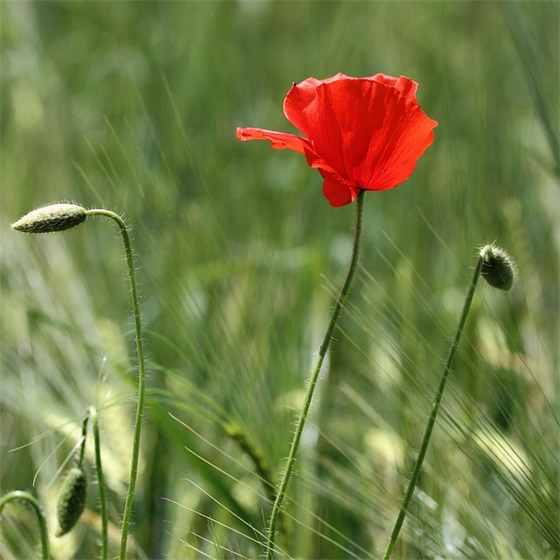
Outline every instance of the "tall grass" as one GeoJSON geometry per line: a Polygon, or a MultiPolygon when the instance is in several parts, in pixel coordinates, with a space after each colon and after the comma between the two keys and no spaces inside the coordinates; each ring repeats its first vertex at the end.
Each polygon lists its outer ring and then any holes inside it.
{"type": "MultiPolygon", "coordinates": [[[[133,518],[131,556],[142,558],[255,558],[262,554],[270,494],[287,454],[295,413],[350,254],[354,208],[332,209],[321,195],[321,177],[295,155],[235,141],[235,126],[256,126],[289,131],[280,107],[291,82],[343,72],[350,75],[405,74],[420,83],[418,98],[428,114],[440,122],[434,143],[408,182],[389,192],[368,194],[360,268],[323,374],[284,509],[278,543],[286,558],[376,558],[382,555],[403,496],[479,245],[495,240],[516,258],[520,279],[508,295],[479,286],[411,511],[395,553],[395,558],[557,558],[559,553],[559,309],[560,203],[557,153],[559,97],[559,5],[555,2],[202,2],[166,3],[13,2],[1,4],[1,232],[1,495],[13,489],[31,490],[46,508],[50,530],[63,467],[80,437],[83,418],[89,406],[98,408],[109,506],[109,553],[116,555],[131,446],[135,388],[133,332],[124,258],[110,228],[94,222],[69,233],[31,239],[10,231],[9,224],[31,208],[60,199],[122,212],[133,228],[148,354],[148,405],[133,518]]],[[[85,516],[75,531],[50,543],[56,558],[92,558],[99,554],[99,514],[95,491],[90,491],[85,516]]],[[[24,508],[3,511],[0,556],[7,558],[31,558],[40,546],[34,520],[24,508]]],[[[86,459],[93,479],[93,447],[86,459]]]]}

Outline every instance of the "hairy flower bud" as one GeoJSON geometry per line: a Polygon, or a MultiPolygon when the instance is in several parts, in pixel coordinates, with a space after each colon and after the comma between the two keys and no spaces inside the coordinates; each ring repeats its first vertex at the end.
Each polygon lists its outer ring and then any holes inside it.
{"type": "Polygon", "coordinates": [[[74,227],[85,221],[87,214],[86,210],[82,206],[65,203],[58,203],[39,208],[30,212],[11,225],[12,229],[27,233],[46,233],[63,231],[74,227]]]}
{"type": "Polygon", "coordinates": [[[61,488],[57,503],[57,512],[59,529],[56,533],[57,538],[62,536],[70,531],[75,525],[82,513],[85,505],[87,481],[83,468],[73,467],[67,474],[61,488]]]}
{"type": "Polygon", "coordinates": [[[492,286],[499,289],[508,291],[512,286],[516,276],[515,268],[512,260],[505,251],[492,245],[483,249],[484,255],[484,260],[481,272],[486,281],[492,286]]]}

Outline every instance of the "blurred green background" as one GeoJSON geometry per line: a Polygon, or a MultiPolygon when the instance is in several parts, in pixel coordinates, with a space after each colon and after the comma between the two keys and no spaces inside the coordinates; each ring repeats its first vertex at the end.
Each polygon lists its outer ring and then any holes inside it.
{"type": "MultiPolygon", "coordinates": [[[[288,450],[295,412],[349,258],[354,206],[332,209],[321,193],[321,178],[298,154],[272,151],[267,142],[243,144],[235,139],[236,125],[295,131],[282,114],[282,101],[292,82],[342,72],[352,76],[405,75],[419,82],[418,99],[427,114],[439,122],[433,145],[420,160],[412,177],[396,190],[366,194],[361,267],[323,374],[289,494],[279,543],[286,558],[377,558],[385,548],[417,451],[433,395],[481,243],[496,241],[516,259],[520,279],[507,295],[480,284],[411,513],[395,553],[396,558],[557,558],[559,554],[559,314],[560,194],[559,175],[560,5],[556,2],[292,2],[243,0],[222,2],[1,2],[1,156],[0,260],[1,289],[0,492],[28,488],[41,499],[54,533],[54,505],[64,463],[72,455],[88,405],[99,407],[115,555],[128,467],[135,391],[132,322],[122,249],[115,226],[95,219],[68,233],[33,237],[11,231],[8,225],[27,212],[46,203],[65,201],[120,211],[133,227],[151,376],[130,555],[141,558],[257,558],[269,509],[262,473],[274,479],[288,450]]],[[[85,515],[73,534],[50,542],[56,559],[98,557],[98,500],[92,483],[85,515]]],[[[16,505],[3,512],[0,551],[2,558],[26,558],[36,554],[38,538],[28,511],[16,505]]]]}

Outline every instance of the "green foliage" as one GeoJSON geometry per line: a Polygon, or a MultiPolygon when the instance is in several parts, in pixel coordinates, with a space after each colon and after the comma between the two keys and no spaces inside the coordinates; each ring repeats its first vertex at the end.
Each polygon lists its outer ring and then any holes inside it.
{"type": "MultiPolygon", "coordinates": [[[[419,82],[418,98],[427,114],[439,122],[434,141],[407,182],[391,191],[366,194],[361,263],[313,404],[282,519],[278,543],[287,558],[375,558],[381,556],[399,508],[479,246],[494,241],[514,258],[520,277],[507,294],[479,285],[409,517],[394,558],[556,558],[559,553],[559,302],[560,206],[558,166],[558,2],[285,2],[241,0],[237,2],[16,2],[0,4],[1,66],[0,338],[1,492],[34,486],[54,535],[59,472],[79,440],[85,411],[93,404],[98,409],[110,525],[109,557],[117,555],[119,524],[129,467],[135,387],[133,327],[121,245],[113,228],[93,219],[71,232],[31,237],[11,231],[9,225],[32,208],[58,201],[115,209],[133,226],[149,364],[148,394],[130,551],[137,558],[259,557],[270,507],[270,477],[275,478],[288,451],[294,416],[349,257],[354,208],[332,209],[321,194],[321,177],[294,153],[273,151],[264,143],[242,144],[235,139],[236,125],[292,131],[280,108],[291,83],[311,76],[404,74],[419,82]]],[[[55,558],[93,558],[99,554],[99,517],[91,490],[78,530],[50,543],[55,558]]],[[[14,508],[2,516],[2,558],[28,557],[39,540],[26,516],[14,508]]],[[[90,441],[85,462],[95,462],[90,441]]]]}

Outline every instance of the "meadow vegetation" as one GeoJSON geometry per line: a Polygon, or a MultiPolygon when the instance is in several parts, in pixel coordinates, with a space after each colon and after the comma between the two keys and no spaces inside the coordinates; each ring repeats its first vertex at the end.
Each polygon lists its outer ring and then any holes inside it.
{"type": "MultiPolygon", "coordinates": [[[[297,408],[348,262],[352,239],[353,207],[331,208],[321,192],[321,177],[294,153],[272,151],[266,143],[241,144],[234,136],[237,125],[295,132],[282,113],[282,101],[292,82],[344,73],[353,76],[406,75],[419,83],[418,98],[426,113],[439,122],[434,141],[407,182],[391,191],[366,193],[360,266],[323,371],[285,503],[278,541],[283,558],[381,558],[399,508],[480,246],[495,241],[515,259],[519,278],[507,294],[482,283],[478,287],[413,503],[395,551],[394,558],[558,559],[560,514],[560,146],[559,142],[560,4],[556,2],[353,2],[239,0],[208,2],[2,2],[1,9],[0,373],[1,495],[15,489],[31,490],[46,511],[52,555],[57,559],[98,557],[100,523],[92,441],[86,447],[86,468],[90,482],[85,512],[75,529],[62,538],[54,538],[56,498],[63,472],[70,466],[88,406],[98,410],[108,502],[110,558],[116,556],[129,467],[136,393],[134,331],[123,251],[114,224],[97,219],[69,232],[31,237],[10,230],[10,224],[33,208],[60,200],[120,212],[132,229],[147,353],[147,401],[129,555],[135,558],[258,558],[262,553],[271,492],[287,454],[297,408]]],[[[37,555],[39,536],[30,510],[12,504],[1,513],[0,557],[28,559],[37,555]]]]}

